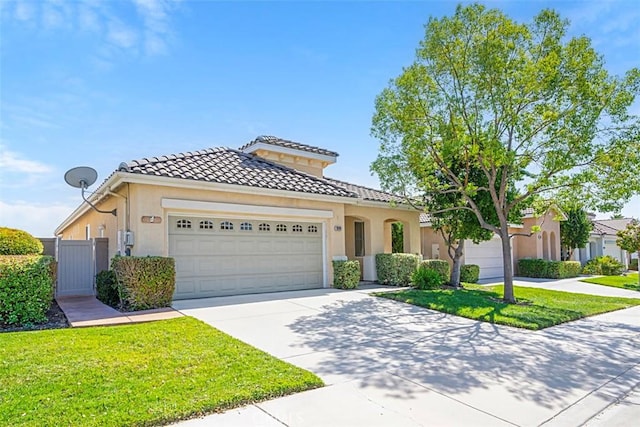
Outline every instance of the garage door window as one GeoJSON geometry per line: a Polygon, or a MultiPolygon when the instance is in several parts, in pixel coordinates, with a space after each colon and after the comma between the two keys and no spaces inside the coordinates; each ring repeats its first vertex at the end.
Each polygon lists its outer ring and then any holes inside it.
{"type": "Polygon", "coordinates": [[[303,231],[303,227],[301,225],[297,224],[292,226],[292,232],[297,233],[302,233],[303,231]]]}
{"type": "Polygon", "coordinates": [[[242,222],[240,226],[240,230],[245,231],[252,231],[252,224],[248,222],[242,222]]]}
{"type": "Polygon", "coordinates": [[[212,221],[208,220],[202,220],[201,222],[200,220],[199,227],[200,229],[204,229],[209,230],[214,228],[214,225],[212,221]]]}
{"type": "Polygon", "coordinates": [[[233,230],[234,228],[234,224],[231,222],[227,221],[223,221],[222,223],[221,221],[220,228],[222,230],[233,230]]]}
{"type": "Polygon", "coordinates": [[[181,219],[177,221],[176,226],[179,229],[190,229],[191,227],[191,221],[185,219],[181,219]]]}
{"type": "Polygon", "coordinates": [[[270,225],[266,223],[263,223],[259,224],[258,230],[264,232],[269,232],[270,230],[270,225]]]}
{"type": "Polygon", "coordinates": [[[277,224],[276,229],[277,232],[287,232],[287,226],[284,224],[277,224]]]}
{"type": "Polygon", "coordinates": [[[308,233],[317,233],[318,231],[318,227],[314,225],[309,225],[308,228],[308,233]]]}

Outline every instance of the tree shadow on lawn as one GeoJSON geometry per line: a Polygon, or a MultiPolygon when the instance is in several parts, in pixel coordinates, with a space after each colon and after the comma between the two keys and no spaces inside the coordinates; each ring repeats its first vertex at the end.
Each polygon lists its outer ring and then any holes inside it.
{"type": "MultiPolygon", "coordinates": [[[[545,408],[565,407],[640,362],[639,346],[640,328],[620,323],[605,323],[589,318],[539,331],[524,330],[475,321],[381,298],[368,298],[358,301],[341,301],[326,307],[321,313],[301,318],[287,326],[301,337],[302,345],[327,354],[312,370],[319,375],[339,374],[354,378],[363,386],[374,386],[388,390],[388,395],[408,399],[418,398],[414,383],[398,380],[404,378],[444,394],[464,396],[475,391],[501,388],[518,401],[532,402],[545,408]],[[389,372],[398,376],[375,375],[389,372]]],[[[495,405],[504,406],[496,396],[495,405]]]]}

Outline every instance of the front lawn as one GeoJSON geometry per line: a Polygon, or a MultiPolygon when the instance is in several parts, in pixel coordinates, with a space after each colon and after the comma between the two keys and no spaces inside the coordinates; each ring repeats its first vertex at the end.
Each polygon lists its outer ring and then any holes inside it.
{"type": "Polygon", "coordinates": [[[515,287],[514,289],[518,304],[507,304],[501,301],[503,290],[503,285],[487,287],[466,284],[463,290],[410,290],[394,292],[380,292],[376,296],[392,299],[435,310],[481,321],[529,329],[537,330],[584,317],[639,305],[640,299],[604,297],[525,287],[515,287]]]}
{"type": "Polygon", "coordinates": [[[0,425],[54,425],[111,426],[160,424],[322,386],[322,381],[311,373],[279,360],[192,318],[183,317],[159,322],[119,326],[6,333],[0,335],[0,425]]]}
{"type": "Polygon", "coordinates": [[[581,279],[582,282],[626,289],[640,291],[640,287],[638,284],[638,273],[633,273],[626,276],[606,276],[593,278],[581,279]]]}

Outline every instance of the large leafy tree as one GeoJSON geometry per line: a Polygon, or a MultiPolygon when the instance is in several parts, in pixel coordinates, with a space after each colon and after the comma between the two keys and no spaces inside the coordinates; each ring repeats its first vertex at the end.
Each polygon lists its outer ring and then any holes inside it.
{"type": "Polygon", "coordinates": [[[561,245],[567,250],[567,259],[571,258],[575,248],[584,248],[588,242],[593,226],[584,209],[581,207],[573,205],[575,206],[566,207],[564,211],[567,217],[566,221],[561,222],[560,227],[560,231],[561,245]]]}
{"type": "Polygon", "coordinates": [[[482,227],[501,237],[504,265],[504,300],[515,303],[509,227],[510,218],[532,199],[552,202],[557,192],[564,191],[603,209],[614,209],[640,189],[637,166],[640,162],[640,128],[637,118],[627,114],[640,86],[640,72],[635,68],[621,78],[610,75],[604,67],[603,60],[586,37],[569,38],[565,35],[568,23],[551,10],[542,10],[529,25],[515,22],[499,11],[475,4],[458,8],[452,17],[430,18],[414,62],[377,97],[371,133],[380,140],[379,156],[372,166],[386,189],[412,196],[419,192],[429,197],[438,194],[455,194],[465,202],[453,207],[443,207],[441,211],[467,211],[473,213],[482,227]],[[475,199],[480,194],[487,194],[497,223],[492,223],[475,199]],[[468,172],[475,168],[482,171],[483,179],[479,181],[457,169],[461,163],[468,172]]]}
{"type": "MultiPolygon", "coordinates": [[[[628,224],[625,230],[621,230],[616,233],[618,238],[617,242],[618,246],[624,250],[628,251],[630,253],[637,252],[638,256],[639,264],[640,266],[640,221],[634,220],[628,224]]],[[[638,282],[640,287],[640,267],[639,269],[638,282]]]]}

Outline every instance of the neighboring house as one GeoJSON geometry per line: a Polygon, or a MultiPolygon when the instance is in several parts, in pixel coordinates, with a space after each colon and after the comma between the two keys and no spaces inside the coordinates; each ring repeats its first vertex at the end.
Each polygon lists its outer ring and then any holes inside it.
{"type": "Polygon", "coordinates": [[[629,255],[617,245],[617,232],[625,229],[633,218],[609,219],[599,220],[595,219],[595,215],[591,214],[589,216],[593,225],[589,240],[585,248],[575,249],[572,259],[579,261],[584,265],[588,260],[601,256],[608,255],[618,260],[628,269],[629,255]]]}
{"type": "MultiPolygon", "coordinates": [[[[550,260],[560,260],[560,221],[566,220],[565,214],[556,208],[552,208],[545,216],[535,217],[532,209],[523,210],[523,223],[511,225],[509,231],[513,233],[529,234],[533,226],[540,226],[541,231],[528,236],[524,235],[516,235],[511,240],[513,270],[517,275],[517,260],[524,258],[538,258],[550,260]]],[[[492,239],[475,245],[471,240],[465,241],[464,254],[462,260],[462,264],[477,264],[480,268],[480,279],[497,278],[502,277],[504,269],[501,239],[495,234],[492,239]]],[[[422,214],[420,219],[421,225],[422,254],[425,259],[445,259],[452,265],[447,246],[440,233],[434,230],[431,226],[428,215],[422,214]]]]}
{"type": "Polygon", "coordinates": [[[220,148],[143,159],[121,164],[97,189],[90,200],[102,210],[117,209],[117,216],[98,213],[84,202],[56,229],[55,234],[64,239],[81,239],[108,236],[110,257],[119,254],[172,256],[176,262],[176,299],[327,287],[332,283],[332,260],[346,258],[361,260],[363,280],[375,280],[375,254],[391,251],[391,223],[400,221],[404,226],[404,252],[420,253],[419,212],[402,204],[402,199],[388,193],[324,177],[324,168],[336,162],[338,154],[331,151],[274,137],[262,136],[238,149],[220,148]]]}

